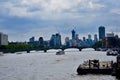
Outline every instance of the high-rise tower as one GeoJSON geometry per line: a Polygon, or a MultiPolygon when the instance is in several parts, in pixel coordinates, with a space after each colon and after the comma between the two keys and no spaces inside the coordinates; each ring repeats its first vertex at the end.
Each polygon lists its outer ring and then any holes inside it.
{"type": "Polygon", "coordinates": [[[72,33],[72,40],[75,40],[76,38],[75,30],[73,28],[72,33]]]}
{"type": "Polygon", "coordinates": [[[99,29],[99,40],[101,40],[105,38],[105,27],[104,26],[100,26],[99,29]]]}
{"type": "Polygon", "coordinates": [[[98,41],[97,34],[95,34],[94,37],[94,42],[97,42],[98,41]]]}

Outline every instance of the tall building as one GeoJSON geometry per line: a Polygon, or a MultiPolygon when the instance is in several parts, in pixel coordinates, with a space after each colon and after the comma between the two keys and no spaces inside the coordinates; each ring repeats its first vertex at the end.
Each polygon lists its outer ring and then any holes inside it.
{"type": "Polygon", "coordinates": [[[83,41],[86,41],[86,39],[87,38],[83,37],[83,41]]]}
{"type": "Polygon", "coordinates": [[[54,34],[51,36],[50,42],[50,46],[53,47],[54,47],[56,42],[54,41],[56,41],[55,38],[56,38],[54,34]]]}
{"type": "Polygon", "coordinates": [[[37,45],[39,45],[39,41],[36,41],[34,36],[30,38],[28,44],[37,45]]]}
{"type": "Polygon", "coordinates": [[[40,45],[44,45],[44,42],[43,37],[40,37],[39,39],[39,43],[40,45]]]}
{"type": "Polygon", "coordinates": [[[70,45],[70,41],[69,37],[66,37],[65,40],[65,44],[68,48],[70,45]]]}
{"type": "Polygon", "coordinates": [[[29,42],[34,42],[35,41],[35,37],[31,37],[29,40],[29,42]]]}
{"type": "Polygon", "coordinates": [[[91,39],[91,35],[89,33],[88,38],[90,41],[91,39]]]}
{"type": "Polygon", "coordinates": [[[104,45],[104,46],[109,47],[118,47],[119,42],[119,38],[118,38],[113,34],[115,33],[107,33],[106,37],[106,41],[104,45]]]}
{"type": "Polygon", "coordinates": [[[97,42],[98,41],[97,34],[95,34],[94,37],[94,42],[97,42]]]}
{"type": "Polygon", "coordinates": [[[76,34],[76,37],[75,37],[77,41],[79,38],[79,34],[76,34]]]}
{"type": "Polygon", "coordinates": [[[61,46],[62,45],[61,42],[61,35],[58,33],[56,33],[56,46],[61,46]]]}
{"type": "Polygon", "coordinates": [[[0,45],[8,45],[8,35],[1,32],[0,33],[0,45]]]}
{"type": "Polygon", "coordinates": [[[88,35],[88,39],[86,40],[87,46],[92,46],[93,42],[90,34],[88,35]]]}
{"type": "Polygon", "coordinates": [[[61,46],[62,45],[61,40],[61,35],[58,33],[54,34],[51,36],[50,42],[50,46],[54,47],[57,46],[61,46]]]}
{"type": "Polygon", "coordinates": [[[99,40],[103,40],[105,37],[105,27],[104,26],[100,26],[99,29],[99,40]]]}
{"type": "Polygon", "coordinates": [[[75,40],[76,38],[75,30],[73,28],[72,33],[72,40],[75,40]]]}

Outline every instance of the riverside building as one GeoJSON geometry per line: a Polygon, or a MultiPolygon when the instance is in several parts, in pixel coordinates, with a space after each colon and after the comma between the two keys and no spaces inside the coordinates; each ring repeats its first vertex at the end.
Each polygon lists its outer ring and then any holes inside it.
{"type": "Polygon", "coordinates": [[[1,32],[0,33],[0,45],[8,45],[8,35],[1,32]]]}

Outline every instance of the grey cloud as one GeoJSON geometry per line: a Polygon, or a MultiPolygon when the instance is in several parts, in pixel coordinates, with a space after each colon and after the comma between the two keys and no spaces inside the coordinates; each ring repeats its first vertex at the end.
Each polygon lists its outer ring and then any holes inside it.
{"type": "MultiPolygon", "coordinates": [[[[66,34],[70,33],[71,29],[75,26],[77,27],[78,33],[97,32],[97,29],[100,25],[107,26],[107,28],[109,28],[109,26],[113,26],[120,27],[120,4],[119,6],[120,0],[0,0],[0,12],[1,10],[0,17],[1,17],[0,24],[1,25],[0,27],[4,27],[5,30],[11,26],[12,26],[10,30],[16,31],[16,33],[19,26],[19,30],[28,31],[31,29],[40,29],[44,27],[45,27],[49,29],[51,28],[48,26],[57,26],[60,32],[64,33],[62,34],[66,34]]],[[[27,34],[30,36],[31,33],[27,34]]],[[[33,34],[39,34],[37,33],[39,32],[35,33],[33,34]]],[[[110,28],[114,28],[115,27],[110,27],[110,28]]],[[[42,31],[41,32],[42,34],[42,31]]]]}

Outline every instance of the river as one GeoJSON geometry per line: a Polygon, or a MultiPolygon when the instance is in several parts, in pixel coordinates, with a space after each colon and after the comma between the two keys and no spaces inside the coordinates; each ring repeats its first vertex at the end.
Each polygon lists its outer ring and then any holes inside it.
{"type": "Polygon", "coordinates": [[[114,56],[106,56],[106,52],[101,52],[95,51],[92,49],[84,49],[81,51],[80,51],[76,49],[69,49],[65,50],[65,55],[56,55],[56,51],[58,50],[50,50],[46,53],[45,53],[41,51],[35,52],[37,51],[33,51],[29,54],[25,52],[20,52],[23,54],[5,54],[4,56],[0,56],[0,80],[117,80],[114,76],[108,75],[90,75],[92,74],[84,75],[77,75],[77,74],[76,70],[79,65],[79,64],[83,63],[83,61],[90,59],[98,59],[101,61],[109,61],[113,60],[114,62],[116,61],[116,57],[114,56]]]}

